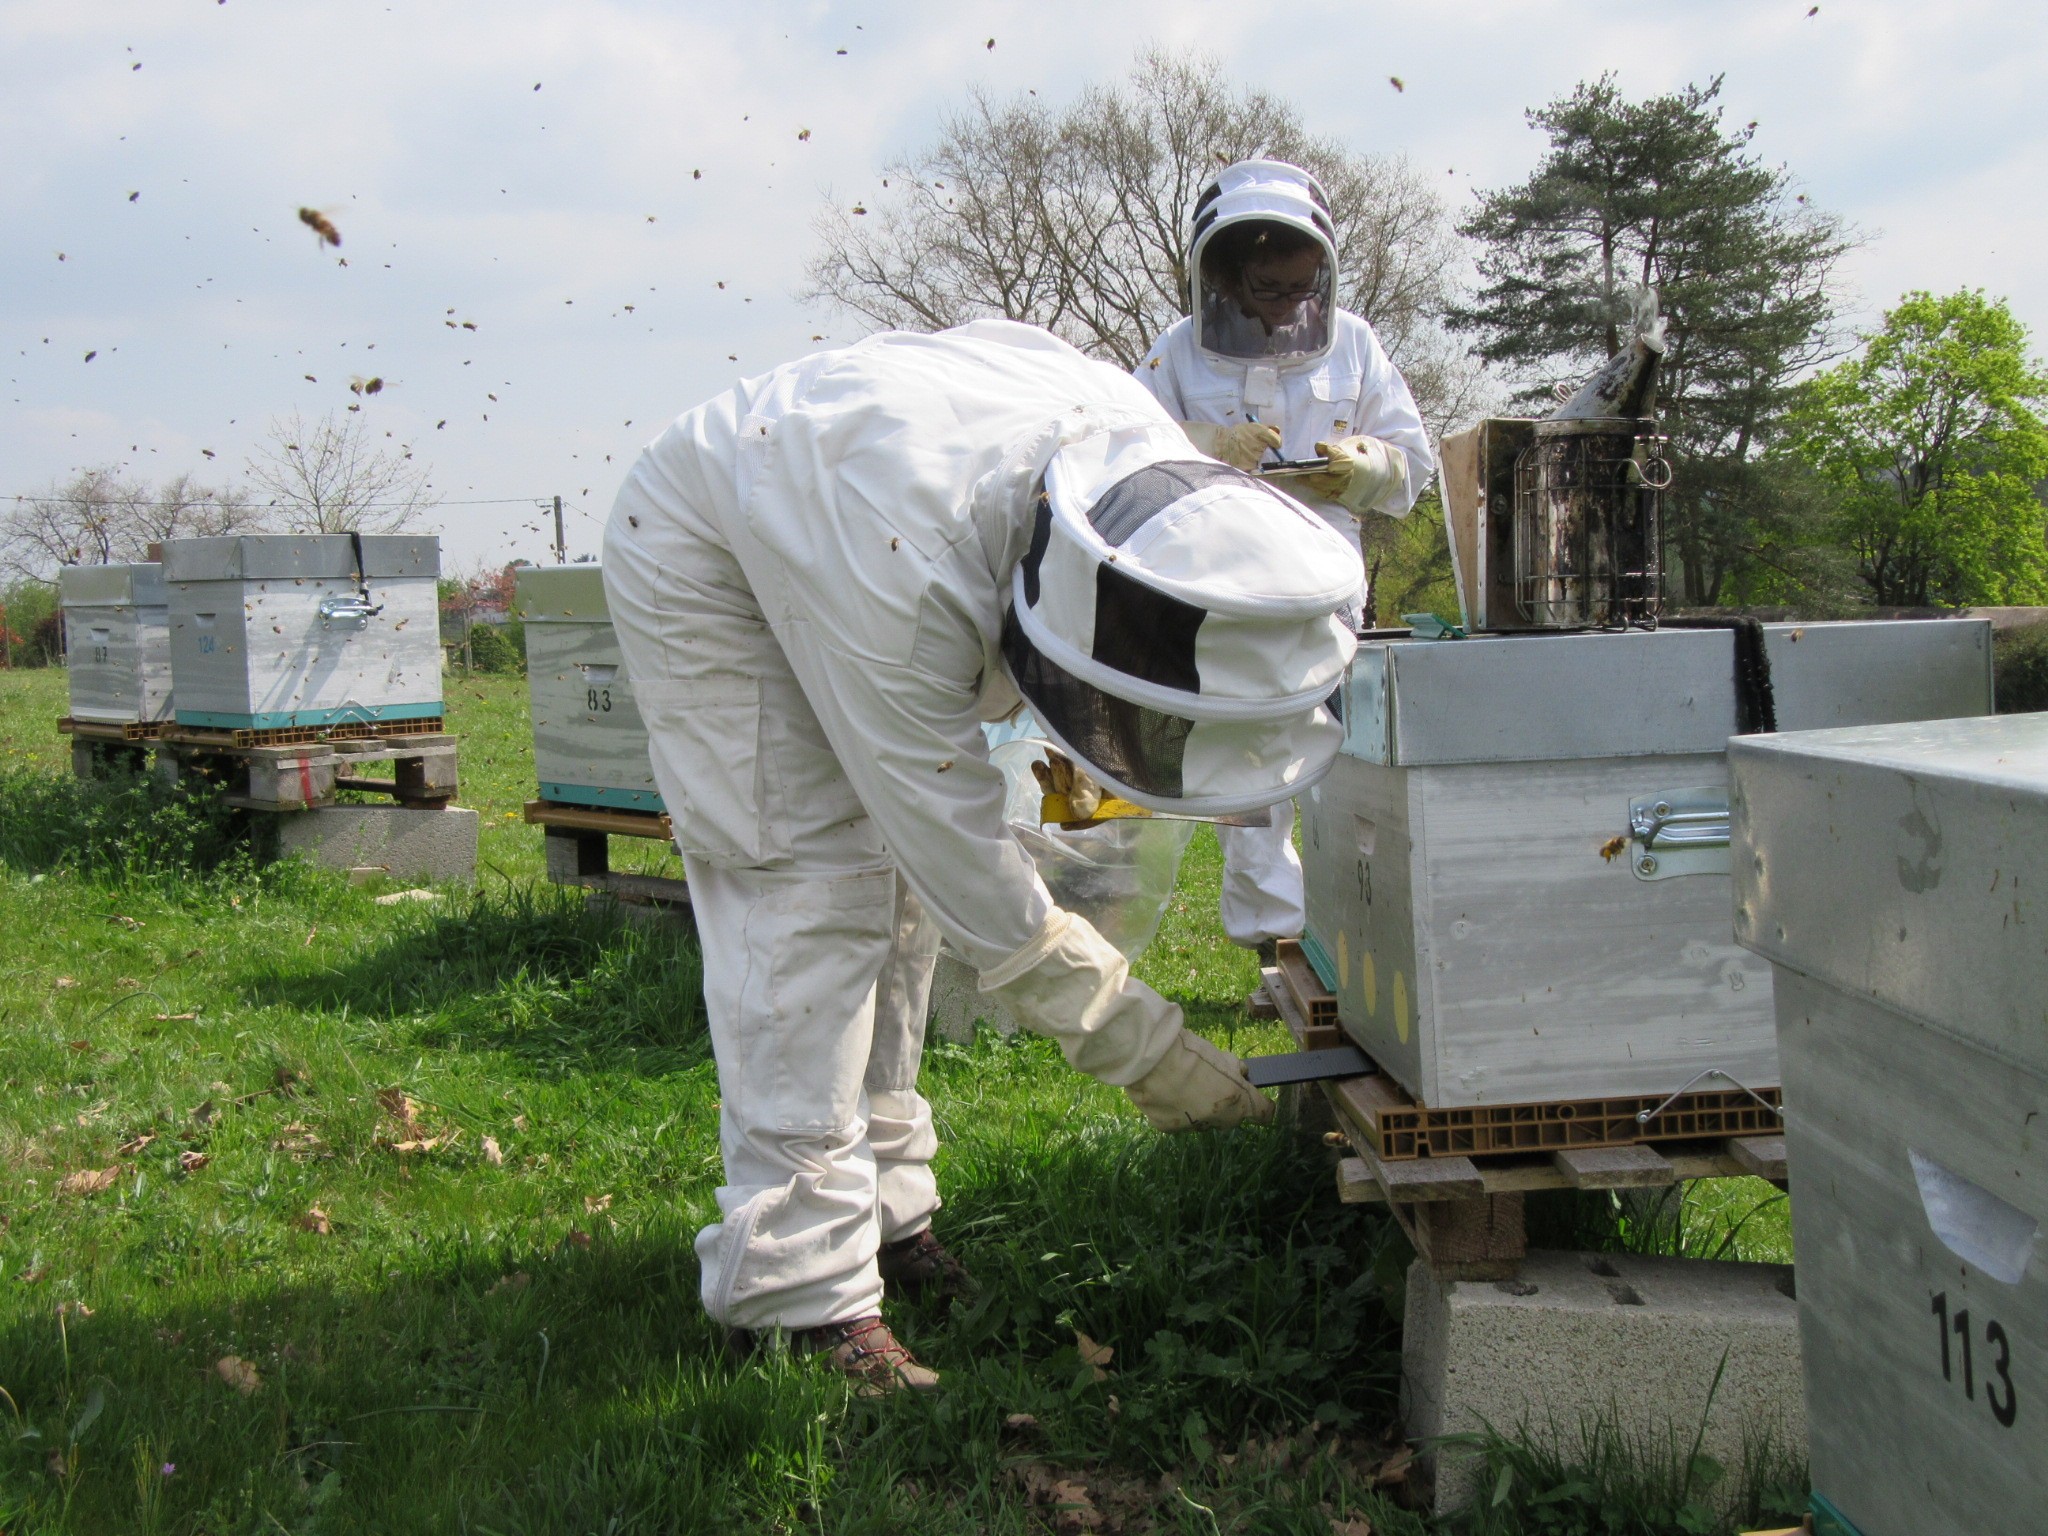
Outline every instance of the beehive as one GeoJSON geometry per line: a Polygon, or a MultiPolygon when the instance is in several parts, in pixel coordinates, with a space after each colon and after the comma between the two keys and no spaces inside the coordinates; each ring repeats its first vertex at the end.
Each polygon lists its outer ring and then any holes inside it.
{"type": "Polygon", "coordinates": [[[60,602],[65,634],[71,716],[79,720],[110,723],[152,723],[168,718],[172,705],[170,656],[165,584],[159,563],[142,563],[63,567],[59,572],[60,602]]]}
{"type": "Polygon", "coordinates": [[[1815,1507],[1839,1515],[1864,1536],[2016,1536],[2041,1530],[2048,1499],[2048,1211],[2048,917],[2048,714],[1741,739],[1731,745],[1737,937],[1774,964],[1815,1507]]]}
{"type": "Polygon", "coordinates": [[[436,719],[443,712],[437,598],[438,540],[431,536],[341,535],[250,535],[172,540],[164,544],[175,718],[179,726],[258,730],[436,719]]]}
{"type": "MultiPolygon", "coordinates": [[[[1364,642],[1342,693],[1347,743],[1334,771],[1302,800],[1308,927],[1303,948],[1336,996],[1343,1028],[1423,1106],[1460,1108],[1673,1094],[1709,1068],[1701,1089],[1772,1088],[1779,1077],[1768,965],[1736,944],[1729,916],[1726,743],[1737,727],[1732,635],[1723,629],[1364,642]],[[1633,835],[1638,817],[1665,824],[1649,842],[1633,835]]],[[[1989,712],[1989,626],[1981,620],[1766,627],[1780,729],[1989,712]]]]}
{"type": "Polygon", "coordinates": [[[610,619],[599,565],[589,564],[521,568],[517,580],[517,607],[524,624],[535,763],[541,798],[561,803],[595,805],[660,813],[664,808],[649,765],[648,738],[610,619]]]}

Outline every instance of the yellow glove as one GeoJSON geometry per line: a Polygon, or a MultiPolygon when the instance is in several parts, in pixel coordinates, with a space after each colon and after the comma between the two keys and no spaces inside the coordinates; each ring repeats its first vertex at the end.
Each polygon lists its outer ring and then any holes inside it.
{"type": "Polygon", "coordinates": [[[1200,422],[1181,422],[1182,428],[1198,451],[1244,471],[1253,471],[1266,453],[1280,448],[1281,436],[1277,429],[1265,423],[1247,421],[1228,425],[1200,422]]]}
{"type": "Polygon", "coordinates": [[[1315,450],[1331,459],[1329,471],[1303,477],[1300,483],[1309,493],[1344,506],[1357,515],[1375,509],[1383,502],[1399,499],[1407,490],[1407,460],[1393,445],[1375,438],[1356,436],[1332,442],[1317,442],[1315,450]]]}
{"type": "Polygon", "coordinates": [[[1089,775],[1056,750],[1047,748],[1044,761],[1032,761],[1031,770],[1045,794],[1064,797],[1074,819],[1084,821],[1094,818],[1104,799],[1100,785],[1089,775]]]}

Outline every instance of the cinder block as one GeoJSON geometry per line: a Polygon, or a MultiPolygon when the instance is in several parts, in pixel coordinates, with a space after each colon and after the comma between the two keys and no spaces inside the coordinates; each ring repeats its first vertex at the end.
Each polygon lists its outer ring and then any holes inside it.
{"type": "Polygon", "coordinates": [[[351,871],[369,867],[383,868],[393,879],[422,882],[473,882],[476,875],[479,828],[479,812],[468,808],[419,809],[385,805],[340,805],[277,815],[277,852],[280,857],[299,856],[324,867],[351,871]]]}
{"type": "Polygon", "coordinates": [[[943,947],[937,956],[931,987],[929,1021],[945,1039],[962,1042],[972,1039],[976,1020],[984,1021],[1004,1035],[1014,1034],[1019,1026],[1005,1008],[992,997],[979,991],[979,973],[952,949],[943,947]]]}
{"type": "MultiPolygon", "coordinates": [[[[1675,1434],[1681,1456],[1706,1418],[1700,1449],[1724,1466],[1730,1493],[1748,1452],[1770,1443],[1804,1459],[1806,1438],[1797,1311],[1790,1266],[1538,1251],[1527,1254],[1517,1280],[1438,1282],[1420,1260],[1408,1271],[1402,1391],[1407,1432],[1418,1441],[1486,1426],[1570,1451],[1582,1446],[1584,1433],[1603,1418],[1624,1434],[1663,1448],[1675,1434]]],[[[1443,1514],[1465,1506],[1479,1490],[1479,1468],[1469,1453],[1448,1447],[1436,1455],[1436,1509],[1443,1514]]]]}

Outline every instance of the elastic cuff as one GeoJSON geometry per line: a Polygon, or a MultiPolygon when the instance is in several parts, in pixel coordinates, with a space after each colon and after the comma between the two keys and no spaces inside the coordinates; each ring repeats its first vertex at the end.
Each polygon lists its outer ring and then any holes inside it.
{"type": "Polygon", "coordinates": [[[1029,971],[1043,960],[1056,946],[1071,922],[1071,914],[1055,906],[1032,939],[997,965],[981,972],[978,985],[979,991],[989,994],[1029,971]]]}

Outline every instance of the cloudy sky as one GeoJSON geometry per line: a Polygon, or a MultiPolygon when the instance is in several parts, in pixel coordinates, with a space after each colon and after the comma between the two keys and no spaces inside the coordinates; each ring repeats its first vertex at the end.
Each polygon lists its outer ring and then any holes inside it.
{"type": "Polygon", "coordinates": [[[1696,0],[1632,6],[1541,0],[1253,4],[1204,0],[696,4],[678,0],[413,0],[0,0],[0,495],[35,492],[83,465],[118,463],[144,479],[234,479],[276,416],[344,408],[352,375],[392,381],[363,414],[431,466],[451,566],[542,555],[546,541],[531,502],[563,494],[571,553],[592,550],[623,467],[665,420],[732,381],[856,329],[797,300],[818,208],[871,195],[886,161],[921,145],[969,87],[1061,102],[1154,43],[1209,52],[1236,78],[1293,100],[1309,126],[1365,150],[1402,154],[1437,178],[1451,204],[1526,175],[1543,147],[1521,114],[1605,69],[1637,96],[1724,74],[1730,121],[1758,121],[1757,149],[1869,237],[1847,268],[1862,322],[1909,288],[1980,286],[2011,300],[2039,339],[2048,328],[2048,133],[2038,106],[2048,35],[2031,5],[2005,0],[1821,0],[1696,0]],[[296,218],[305,203],[326,210],[344,234],[343,267],[296,218]]]}

